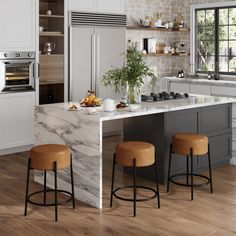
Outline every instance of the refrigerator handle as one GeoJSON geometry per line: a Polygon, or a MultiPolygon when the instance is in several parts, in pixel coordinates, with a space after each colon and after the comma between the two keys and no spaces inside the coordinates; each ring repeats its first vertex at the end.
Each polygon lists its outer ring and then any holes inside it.
{"type": "Polygon", "coordinates": [[[95,91],[95,87],[96,71],[96,34],[92,34],[91,47],[92,51],[91,49],[91,77],[90,86],[90,90],[95,91]]]}
{"type": "Polygon", "coordinates": [[[72,28],[71,24],[68,28],[68,33],[69,37],[68,38],[69,44],[69,48],[68,53],[69,51],[68,60],[69,58],[68,65],[68,69],[69,67],[68,74],[69,82],[68,89],[69,87],[68,96],[68,100],[71,101],[73,96],[71,95],[73,94],[72,91],[73,86],[72,81],[73,83],[72,76],[72,28]]]}
{"type": "Polygon", "coordinates": [[[99,96],[99,84],[100,80],[99,82],[100,69],[99,71],[100,67],[100,36],[98,33],[96,36],[96,67],[95,82],[94,80],[95,86],[95,91],[97,96],[99,96]]]}

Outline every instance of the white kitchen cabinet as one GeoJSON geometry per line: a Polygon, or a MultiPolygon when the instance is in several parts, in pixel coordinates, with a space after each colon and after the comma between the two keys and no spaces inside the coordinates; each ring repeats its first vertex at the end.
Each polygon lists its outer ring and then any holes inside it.
{"type": "Polygon", "coordinates": [[[190,93],[194,94],[207,95],[211,95],[211,85],[201,84],[190,84],[190,93]]]}
{"type": "Polygon", "coordinates": [[[69,10],[78,11],[92,11],[96,12],[113,13],[124,13],[124,0],[81,0],[69,0],[69,2],[68,6],[69,10]]]}
{"type": "Polygon", "coordinates": [[[176,93],[189,93],[190,91],[190,85],[189,83],[179,82],[174,82],[170,81],[169,88],[170,92],[172,92],[172,91],[176,93]]]}
{"type": "Polygon", "coordinates": [[[124,11],[124,0],[98,0],[97,3],[97,7],[98,11],[103,12],[108,12],[123,13],[124,11]]]}
{"type": "Polygon", "coordinates": [[[216,85],[212,85],[212,87],[211,91],[212,95],[227,96],[232,97],[236,97],[236,86],[231,87],[223,86],[216,85]]]}
{"type": "Polygon", "coordinates": [[[14,148],[31,145],[34,143],[34,114],[35,96],[35,92],[23,92],[25,93],[3,94],[0,95],[0,152],[5,149],[9,149],[14,148]]]}
{"type": "Polygon", "coordinates": [[[0,0],[0,51],[35,51],[36,47],[36,0],[0,0]]]}
{"type": "Polygon", "coordinates": [[[97,7],[97,0],[69,0],[69,4],[68,6],[69,10],[78,11],[96,11],[97,7]]]}

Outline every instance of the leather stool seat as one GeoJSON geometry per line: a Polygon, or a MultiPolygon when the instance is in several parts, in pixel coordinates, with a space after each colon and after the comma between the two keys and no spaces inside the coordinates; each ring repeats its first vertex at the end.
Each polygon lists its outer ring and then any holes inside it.
{"type": "Polygon", "coordinates": [[[208,153],[208,137],[203,135],[191,133],[177,133],[179,134],[175,134],[172,139],[172,151],[175,153],[183,155],[190,155],[190,151],[192,147],[192,154],[195,155],[203,155],[208,153]]]}
{"type": "Polygon", "coordinates": [[[33,147],[30,152],[31,156],[31,166],[33,169],[50,171],[54,169],[54,163],[56,160],[57,164],[57,168],[58,170],[66,168],[70,166],[70,160],[71,152],[69,147],[65,145],[59,144],[47,144],[45,145],[41,145],[33,147]]]}
{"type": "Polygon", "coordinates": [[[151,144],[146,142],[131,141],[129,142],[125,142],[121,143],[116,146],[116,162],[121,165],[131,167],[133,166],[133,159],[137,160],[136,161],[136,167],[143,167],[153,165],[155,162],[155,149],[154,145],[151,144]]]}

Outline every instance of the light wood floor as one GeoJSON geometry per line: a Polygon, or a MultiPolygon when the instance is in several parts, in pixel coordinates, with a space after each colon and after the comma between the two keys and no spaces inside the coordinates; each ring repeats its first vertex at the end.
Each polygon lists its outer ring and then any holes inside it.
{"type": "MultiPolygon", "coordinates": [[[[119,137],[105,138],[104,147],[104,210],[95,209],[76,200],[76,210],[72,211],[70,203],[59,208],[59,222],[54,223],[54,209],[38,207],[30,205],[27,217],[23,217],[26,169],[28,153],[23,153],[5,156],[0,156],[0,236],[15,236],[22,235],[26,236],[45,235],[45,236],[52,235],[60,236],[69,235],[81,236],[86,235],[103,236],[110,235],[125,236],[138,235],[142,236],[151,235],[172,235],[189,236],[193,235],[200,236],[227,236],[236,235],[236,167],[228,166],[218,168],[213,171],[214,187],[214,194],[210,195],[208,187],[195,190],[195,198],[193,202],[190,201],[190,194],[189,190],[178,186],[171,185],[171,192],[166,195],[164,186],[161,186],[161,209],[156,209],[156,199],[143,203],[138,203],[137,210],[137,218],[132,218],[132,207],[131,203],[114,199],[114,205],[112,209],[109,208],[109,195],[112,153],[114,149],[114,145],[119,141],[119,137]]],[[[119,178],[118,184],[129,181],[129,176],[124,176],[120,170],[116,178],[119,178]]],[[[35,183],[31,182],[32,190],[39,189],[39,185],[35,183]]],[[[152,183],[141,180],[147,184],[152,185],[152,183]]]]}

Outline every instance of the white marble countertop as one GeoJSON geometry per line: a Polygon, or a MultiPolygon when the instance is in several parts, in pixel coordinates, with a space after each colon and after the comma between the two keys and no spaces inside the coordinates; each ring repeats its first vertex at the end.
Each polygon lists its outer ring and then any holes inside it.
{"type": "Polygon", "coordinates": [[[74,102],[54,104],[48,105],[42,105],[54,109],[59,110],[63,109],[67,112],[72,112],[77,115],[88,116],[95,116],[101,120],[101,121],[105,121],[132,117],[151,114],[168,112],[173,111],[202,107],[216,105],[236,102],[236,98],[231,98],[211,96],[195,95],[191,94],[188,98],[155,102],[141,102],[138,109],[132,112],[129,107],[121,109],[117,109],[112,112],[104,112],[102,108],[97,108],[96,112],[92,114],[88,114],[87,108],[81,108],[78,103],[74,102]],[[78,107],[78,111],[68,111],[69,107],[74,104],[78,107]]]}
{"type": "Polygon", "coordinates": [[[168,79],[169,81],[180,82],[196,83],[203,84],[217,85],[221,86],[219,85],[230,86],[236,86],[236,81],[226,80],[213,80],[203,79],[187,78],[179,78],[172,76],[174,77],[163,77],[163,79],[168,79]]]}

